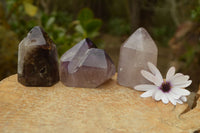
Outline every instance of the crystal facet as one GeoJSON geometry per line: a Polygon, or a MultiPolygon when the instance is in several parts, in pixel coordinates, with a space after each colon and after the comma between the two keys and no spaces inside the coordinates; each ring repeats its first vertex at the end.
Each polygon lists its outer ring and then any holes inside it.
{"type": "Polygon", "coordinates": [[[141,73],[141,70],[146,70],[148,69],[147,64],[147,62],[152,62],[155,66],[157,63],[157,57],[158,51],[157,47],[155,43],[151,37],[148,33],[144,28],[139,28],[127,39],[121,47],[120,50],[120,55],[118,69],[118,83],[121,85],[128,87],[134,88],[134,86],[140,84],[144,83],[148,83],[148,81],[142,77],[141,73]]]}
{"type": "Polygon", "coordinates": [[[27,37],[26,37],[21,41],[19,45],[18,56],[18,81],[24,85],[29,86],[50,86],[54,84],[59,81],[58,57],[57,54],[56,46],[53,42],[48,36],[46,32],[40,27],[36,26],[28,33],[27,37]]]}
{"type": "Polygon", "coordinates": [[[112,77],[115,73],[115,67],[110,57],[106,54],[104,50],[100,49],[96,49],[98,48],[87,38],[86,38],[67,51],[67,52],[62,55],[60,62],[60,79],[63,84],[67,86],[76,87],[92,88],[97,87],[112,77]]]}

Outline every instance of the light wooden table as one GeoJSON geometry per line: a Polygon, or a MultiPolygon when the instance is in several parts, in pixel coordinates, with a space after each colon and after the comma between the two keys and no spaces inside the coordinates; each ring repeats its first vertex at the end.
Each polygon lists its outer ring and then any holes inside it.
{"type": "Polygon", "coordinates": [[[197,101],[197,105],[193,110],[188,110],[188,104],[174,106],[170,104],[165,105],[160,102],[156,102],[151,98],[140,98],[140,92],[121,86],[116,83],[116,75],[113,79],[96,89],[90,89],[66,87],[60,82],[52,87],[25,87],[17,82],[17,75],[13,75],[5,79],[0,82],[0,133],[76,133],[191,133],[200,129],[200,100],[197,101]]]}

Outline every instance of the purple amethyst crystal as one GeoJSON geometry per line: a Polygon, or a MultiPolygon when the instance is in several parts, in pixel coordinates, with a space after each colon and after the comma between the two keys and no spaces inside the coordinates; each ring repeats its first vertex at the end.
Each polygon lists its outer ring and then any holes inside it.
{"type": "Polygon", "coordinates": [[[104,50],[100,49],[97,48],[92,41],[87,38],[86,38],[67,51],[67,52],[63,54],[60,60],[61,65],[60,66],[60,79],[63,84],[67,86],[75,87],[92,88],[93,88],[97,87],[109,79],[115,74],[115,67],[110,57],[106,54],[104,50]]]}

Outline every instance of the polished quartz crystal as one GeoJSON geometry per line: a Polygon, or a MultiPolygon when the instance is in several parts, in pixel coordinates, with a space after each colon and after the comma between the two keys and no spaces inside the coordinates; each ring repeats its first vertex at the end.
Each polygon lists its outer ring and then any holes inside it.
{"type": "Polygon", "coordinates": [[[26,86],[51,86],[57,82],[59,81],[58,57],[57,54],[56,46],[53,42],[48,36],[41,27],[37,26],[32,29],[31,30],[25,38],[21,41],[19,45],[18,56],[18,81],[22,84],[26,86]]]}
{"type": "Polygon", "coordinates": [[[118,79],[117,79],[119,84],[127,87],[134,88],[134,86],[140,84],[144,83],[148,83],[148,81],[142,77],[140,71],[144,69],[145,70],[147,70],[148,69],[147,64],[147,62],[152,62],[155,66],[157,63],[157,57],[158,51],[157,47],[155,43],[152,39],[150,35],[148,33],[144,28],[139,28],[127,39],[121,47],[120,50],[120,55],[118,67],[118,79]]]}
{"type": "Polygon", "coordinates": [[[97,87],[103,83],[111,78],[115,73],[115,67],[111,59],[106,53],[104,50],[100,49],[97,48],[92,41],[87,38],[86,38],[67,51],[67,52],[63,54],[60,60],[60,79],[63,84],[67,86],[76,87],[93,88],[97,87]]]}

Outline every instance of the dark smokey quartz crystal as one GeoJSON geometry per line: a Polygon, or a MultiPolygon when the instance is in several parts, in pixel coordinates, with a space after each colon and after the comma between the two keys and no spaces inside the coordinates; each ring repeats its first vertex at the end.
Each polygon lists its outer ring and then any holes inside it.
{"type": "Polygon", "coordinates": [[[58,57],[57,54],[56,46],[46,33],[41,27],[37,26],[32,29],[31,30],[25,38],[21,41],[19,45],[18,56],[18,81],[22,84],[26,86],[51,86],[55,84],[55,83],[59,81],[58,57]]]}
{"type": "Polygon", "coordinates": [[[67,86],[76,87],[93,88],[97,87],[112,77],[115,73],[115,67],[110,57],[106,54],[104,50],[100,49],[96,49],[98,48],[92,43],[92,41],[87,38],[86,38],[67,51],[67,52],[62,55],[60,62],[61,63],[60,68],[60,79],[63,84],[67,86]]]}

